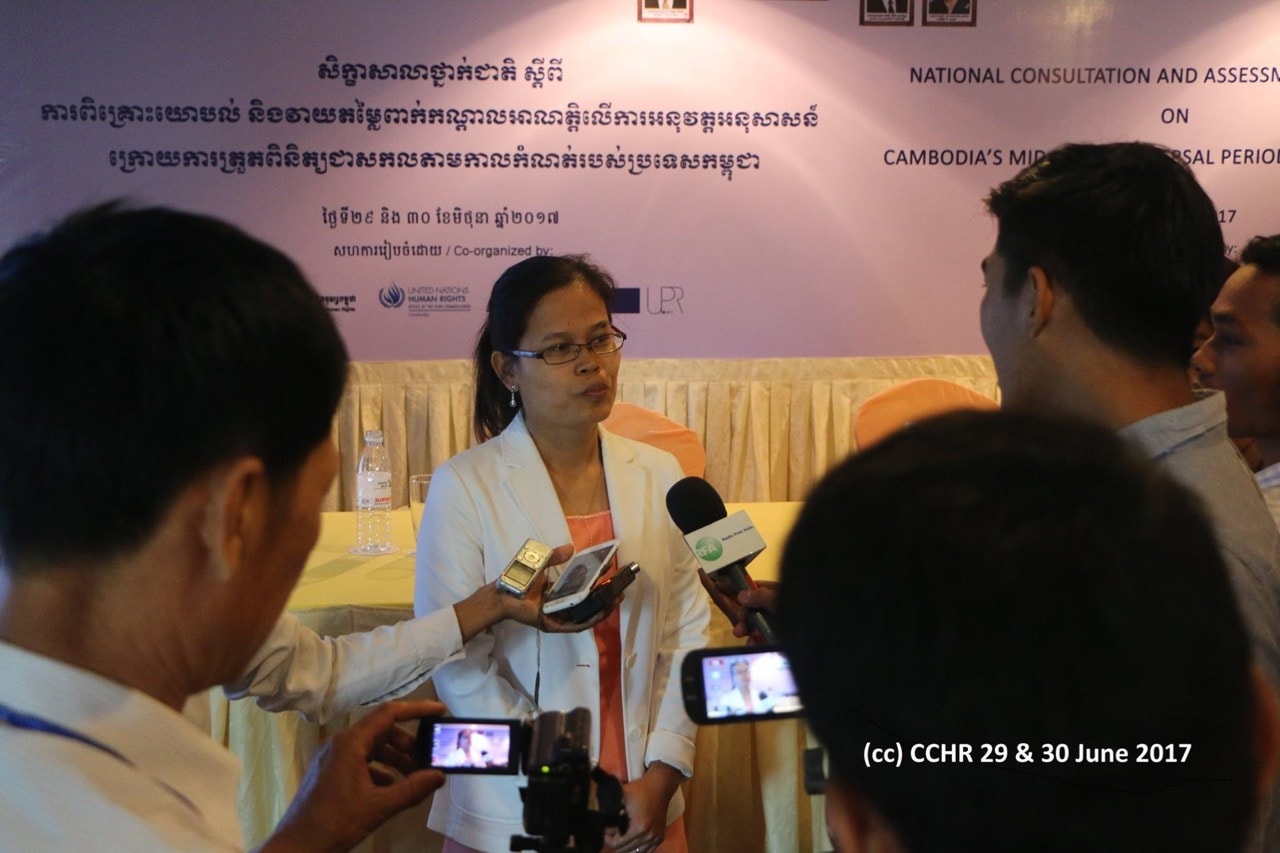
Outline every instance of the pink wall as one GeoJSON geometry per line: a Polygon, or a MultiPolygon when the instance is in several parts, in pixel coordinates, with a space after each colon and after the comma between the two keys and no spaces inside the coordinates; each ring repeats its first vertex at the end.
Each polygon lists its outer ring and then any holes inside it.
{"type": "Polygon", "coordinates": [[[693,24],[637,24],[634,0],[460,0],[294,3],[181,4],[26,1],[0,10],[0,243],[7,244],[79,205],[117,195],[206,211],[230,218],[294,254],[327,297],[356,359],[457,358],[468,354],[492,281],[515,257],[484,257],[485,249],[592,253],[638,300],[638,313],[619,316],[632,357],[789,357],[983,352],[977,324],[978,264],[995,235],[980,201],[987,188],[1016,172],[1015,157],[1069,140],[1147,139],[1187,150],[1202,161],[1194,169],[1221,207],[1228,243],[1280,230],[1280,6],[1270,0],[1186,4],[1150,0],[979,0],[974,27],[921,27],[919,0],[910,26],[861,26],[855,0],[697,0],[693,24]],[[341,64],[493,66],[499,80],[322,80],[329,54],[341,64]],[[465,124],[350,123],[257,119],[251,101],[338,119],[338,110],[462,110],[465,124]],[[351,167],[355,153],[407,158],[471,154],[485,166],[351,167]],[[525,168],[512,166],[523,153],[622,158],[628,168],[525,168]],[[1021,82],[1028,68],[1137,79],[1133,82],[1021,82]],[[618,126],[651,113],[690,114],[692,126],[618,126]],[[329,167],[246,165],[293,149],[329,167]],[[521,110],[569,114],[571,126],[518,124],[521,110]],[[1208,71],[1242,69],[1249,82],[1208,82],[1208,71]],[[533,224],[496,221],[503,210],[535,213],[533,224]],[[472,212],[472,222],[441,222],[436,210],[472,212]],[[730,125],[703,126],[704,113],[733,113],[730,125]],[[940,69],[974,69],[979,79],[959,82],[940,69]],[[336,256],[361,245],[392,257],[336,256]],[[342,221],[344,211],[373,212],[373,223],[342,221]],[[711,155],[718,168],[678,168],[711,155]],[[1195,74],[1194,82],[1167,82],[1161,73],[1195,74]],[[219,109],[235,106],[238,121],[218,121],[219,109]],[[517,116],[496,125],[488,111],[517,116]],[[384,225],[383,208],[401,218],[384,225]],[[517,79],[499,79],[509,63],[517,79]]]}

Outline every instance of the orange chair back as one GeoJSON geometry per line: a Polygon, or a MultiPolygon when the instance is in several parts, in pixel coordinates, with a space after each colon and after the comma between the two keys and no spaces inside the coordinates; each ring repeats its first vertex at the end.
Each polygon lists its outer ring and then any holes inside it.
{"type": "Polygon", "coordinates": [[[706,468],[706,453],[695,431],[666,416],[640,406],[623,402],[616,402],[610,415],[603,423],[604,428],[615,434],[651,445],[671,453],[675,456],[686,476],[704,476],[706,468]]]}
{"type": "Polygon", "coordinates": [[[857,448],[862,450],[913,422],[944,413],[964,409],[991,410],[1000,408],[994,399],[952,381],[933,377],[927,377],[907,381],[878,392],[867,399],[855,415],[854,436],[857,448]]]}

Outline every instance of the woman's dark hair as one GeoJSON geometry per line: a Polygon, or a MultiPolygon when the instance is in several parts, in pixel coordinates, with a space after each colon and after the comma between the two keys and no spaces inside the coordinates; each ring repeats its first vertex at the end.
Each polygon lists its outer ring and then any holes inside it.
{"type": "Polygon", "coordinates": [[[491,365],[492,353],[519,349],[519,341],[526,331],[529,317],[540,300],[549,293],[579,281],[584,282],[602,298],[611,313],[616,286],[610,274],[590,261],[587,255],[531,257],[510,267],[495,282],[487,306],[487,318],[478,335],[474,352],[475,392],[473,428],[476,439],[482,442],[500,433],[513,419],[519,408],[510,405],[511,393],[491,365]]]}

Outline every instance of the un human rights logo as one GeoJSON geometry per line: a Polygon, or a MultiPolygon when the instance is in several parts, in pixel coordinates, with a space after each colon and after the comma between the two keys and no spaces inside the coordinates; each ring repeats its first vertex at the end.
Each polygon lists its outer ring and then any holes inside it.
{"type": "Polygon", "coordinates": [[[379,289],[379,301],[382,306],[386,308],[397,308],[403,305],[405,301],[405,292],[393,281],[388,288],[379,289]]]}

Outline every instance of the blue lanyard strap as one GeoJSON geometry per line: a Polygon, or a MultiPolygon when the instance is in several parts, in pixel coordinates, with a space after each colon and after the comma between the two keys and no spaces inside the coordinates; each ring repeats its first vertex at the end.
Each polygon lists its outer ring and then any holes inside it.
{"type": "Polygon", "coordinates": [[[74,740],[104,752],[123,762],[132,766],[133,763],[116,750],[98,741],[48,720],[21,712],[4,705],[0,705],[0,722],[14,728],[45,733],[74,740]]]}
{"type": "MultiPolygon", "coordinates": [[[[65,738],[78,742],[103,752],[132,768],[139,769],[135,763],[116,750],[92,738],[46,719],[18,711],[0,703],[0,724],[7,725],[13,728],[47,734],[65,738]]],[[[190,799],[174,788],[158,779],[151,777],[153,781],[170,792],[195,813],[200,816],[200,811],[190,799]]]]}

